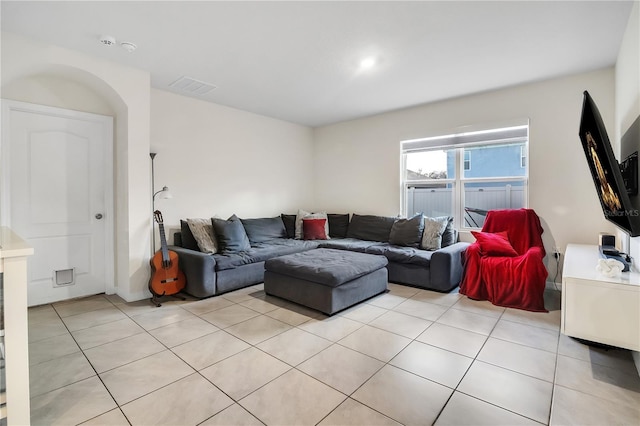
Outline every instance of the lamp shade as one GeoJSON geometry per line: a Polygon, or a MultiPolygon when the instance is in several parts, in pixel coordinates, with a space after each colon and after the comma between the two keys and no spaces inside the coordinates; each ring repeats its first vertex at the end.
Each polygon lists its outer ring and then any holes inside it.
{"type": "Polygon", "coordinates": [[[156,196],[157,196],[161,199],[169,199],[173,198],[172,194],[170,192],[168,187],[166,186],[165,186],[159,191],[157,191],[153,196],[155,201],[156,196]]]}

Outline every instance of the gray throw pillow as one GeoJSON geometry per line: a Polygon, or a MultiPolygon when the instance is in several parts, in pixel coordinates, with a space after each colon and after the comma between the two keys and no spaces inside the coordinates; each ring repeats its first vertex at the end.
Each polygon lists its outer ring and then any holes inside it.
{"type": "Polygon", "coordinates": [[[348,238],[352,238],[370,241],[388,242],[391,229],[396,219],[393,217],[389,217],[370,215],[359,215],[354,213],[349,224],[347,235],[348,238]]]}
{"type": "Polygon", "coordinates": [[[449,216],[446,228],[442,236],[442,240],[441,247],[443,248],[451,245],[457,242],[457,233],[453,225],[453,217],[449,216]]]}
{"type": "Polygon", "coordinates": [[[214,254],[218,252],[217,242],[214,233],[211,220],[203,219],[191,219],[187,218],[186,221],[194,239],[195,239],[200,252],[214,254]]]}
{"type": "Polygon", "coordinates": [[[180,220],[181,232],[180,231],[181,246],[184,248],[196,251],[199,251],[200,249],[192,233],[186,220],[180,220]]]}
{"type": "Polygon", "coordinates": [[[345,238],[347,234],[348,230],[349,222],[349,214],[328,214],[329,234],[330,238],[345,238]]]}
{"type": "Polygon", "coordinates": [[[219,249],[223,254],[240,252],[248,250],[252,247],[242,224],[238,217],[234,215],[227,220],[212,218],[211,222],[217,238],[219,249]]]}
{"type": "Polygon", "coordinates": [[[280,238],[286,238],[286,230],[282,218],[278,216],[273,218],[241,219],[242,224],[251,244],[253,245],[262,242],[280,238]]]}
{"type": "Polygon", "coordinates": [[[293,215],[289,214],[281,214],[281,217],[285,227],[286,231],[287,238],[295,238],[295,228],[296,216],[294,213],[293,215]]]}
{"type": "Polygon", "coordinates": [[[437,250],[442,248],[442,237],[449,221],[447,216],[433,218],[429,217],[425,217],[424,222],[424,230],[421,244],[421,248],[427,250],[437,250]]]}
{"type": "Polygon", "coordinates": [[[395,245],[419,248],[423,237],[424,225],[424,217],[421,213],[407,219],[399,219],[395,221],[391,229],[389,237],[389,243],[395,245]]]}

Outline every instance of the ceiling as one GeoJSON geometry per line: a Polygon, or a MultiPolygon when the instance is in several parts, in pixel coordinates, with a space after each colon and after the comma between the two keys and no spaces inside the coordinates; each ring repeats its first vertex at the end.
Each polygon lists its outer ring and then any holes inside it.
{"type": "Polygon", "coordinates": [[[1,1],[1,29],[151,72],[151,86],[163,90],[176,91],[168,85],[183,75],[215,85],[217,89],[196,98],[292,122],[314,127],[416,105],[610,66],[614,65],[633,2],[623,1],[468,1],[392,1],[386,2],[292,1],[288,2],[206,1],[107,1],[1,1]],[[101,35],[112,35],[116,40],[134,42],[139,48],[131,54],[118,46],[106,47],[98,42],[101,35]],[[368,70],[360,69],[360,62],[367,57],[375,57],[376,64],[368,70]]]}

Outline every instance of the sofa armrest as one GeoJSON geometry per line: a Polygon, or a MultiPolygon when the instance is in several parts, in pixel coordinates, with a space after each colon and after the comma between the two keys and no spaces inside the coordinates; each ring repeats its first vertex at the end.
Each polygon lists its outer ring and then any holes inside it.
{"type": "Polygon", "coordinates": [[[463,273],[463,260],[464,252],[470,244],[465,242],[459,242],[438,250],[432,254],[430,262],[430,279],[432,287],[440,289],[452,289],[460,283],[463,273]]]}
{"type": "Polygon", "coordinates": [[[186,279],[186,284],[185,291],[189,294],[196,297],[201,298],[212,296],[216,294],[216,273],[215,271],[216,261],[213,255],[192,250],[176,246],[167,247],[178,254],[178,260],[180,269],[184,272],[186,279]]]}

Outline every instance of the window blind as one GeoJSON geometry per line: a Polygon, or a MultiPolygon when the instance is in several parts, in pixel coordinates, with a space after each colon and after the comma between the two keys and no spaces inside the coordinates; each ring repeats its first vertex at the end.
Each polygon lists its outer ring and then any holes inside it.
{"type": "Polygon", "coordinates": [[[401,143],[402,152],[405,153],[430,150],[443,147],[452,148],[459,148],[468,147],[476,145],[501,144],[512,143],[526,141],[528,136],[528,124],[520,125],[487,130],[463,132],[454,134],[427,138],[403,141],[401,143]]]}

